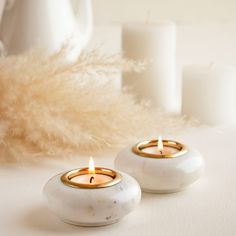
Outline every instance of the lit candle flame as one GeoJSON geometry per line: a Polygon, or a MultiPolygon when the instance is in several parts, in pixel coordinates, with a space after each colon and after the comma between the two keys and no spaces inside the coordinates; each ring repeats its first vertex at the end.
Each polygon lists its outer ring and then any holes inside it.
{"type": "Polygon", "coordinates": [[[90,157],[89,164],[89,174],[95,174],[95,168],[94,161],[92,157],[90,157]]]}
{"type": "Polygon", "coordinates": [[[158,151],[162,154],[163,149],[163,145],[162,136],[159,136],[158,138],[157,145],[158,151]]]}

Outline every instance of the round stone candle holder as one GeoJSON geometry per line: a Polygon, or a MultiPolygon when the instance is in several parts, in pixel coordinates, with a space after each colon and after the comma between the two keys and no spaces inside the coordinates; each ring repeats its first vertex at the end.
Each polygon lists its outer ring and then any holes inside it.
{"type": "Polygon", "coordinates": [[[45,186],[43,191],[48,207],[63,221],[70,224],[85,226],[101,226],[111,224],[116,222],[133,210],[137,206],[140,201],[141,195],[141,190],[136,180],[129,175],[105,168],[95,167],[95,176],[103,180],[92,183],[90,182],[86,183],[86,179],[89,174],[89,168],[75,169],[55,176],[48,181],[45,186]]]}
{"type": "Polygon", "coordinates": [[[202,155],[197,151],[178,142],[169,140],[163,140],[163,150],[159,151],[157,145],[159,140],[151,140],[137,143],[136,146],[128,147],[119,152],[115,161],[115,166],[116,168],[129,174],[135,178],[139,183],[144,192],[163,193],[168,193],[180,191],[197,180],[202,174],[204,167],[204,161],[202,155]]]}

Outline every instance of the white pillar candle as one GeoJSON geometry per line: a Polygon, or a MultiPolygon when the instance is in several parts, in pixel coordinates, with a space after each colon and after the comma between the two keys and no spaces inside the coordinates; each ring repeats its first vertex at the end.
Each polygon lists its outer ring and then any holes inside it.
{"type": "Polygon", "coordinates": [[[207,124],[214,125],[232,124],[235,123],[236,101],[236,76],[235,69],[229,66],[217,65],[212,64],[210,65],[196,65],[186,66],[183,71],[183,88],[182,92],[183,96],[182,107],[183,113],[189,116],[192,116],[196,118],[200,121],[207,124]]]}
{"type": "Polygon", "coordinates": [[[149,63],[146,70],[141,73],[128,73],[123,75],[123,86],[133,89],[134,94],[137,96],[138,100],[144,100],[142,99],[150,100],[152,104],[158,108],[162,108],[165,112],[176,113],[178,109],[176,98],[176,44],[176,28],[174,22],[158,22],[160,23],[132,24],[124,24],[122,32],[122,46],[125,57],[126,57],[138,60],[147,60],[149,63]]]}

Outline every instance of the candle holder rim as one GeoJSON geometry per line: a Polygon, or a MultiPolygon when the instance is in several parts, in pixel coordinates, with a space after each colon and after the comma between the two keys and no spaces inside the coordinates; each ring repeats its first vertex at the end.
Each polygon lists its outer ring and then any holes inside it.
{"type": "Polygon", "coordinates": [[[85,184],[79,183],[72,181],[73,178],[77,176],[88,174],[89,167],[85,167],[83,168],[78,168],[70,170],[62,174],[61,178],[60,178],[62,182],[66,185],[70,187],[88,189],[93,189],[110,187],[115,185],[119,183],[122,179],[122,175],[118,172],[108,168],[100,167],[95,167],[95,170],[96,174],[103,174],[112,177],[112,180],[108,181],[104,183],[96,184],[85,184]]]}
{"type": "Polygon", "coordinates": [[[157,147],[157,145],[158,139],[153,139],[151,140],[147,140],[136,143],[132,148],[133,153],[134,153],[140,156],[148,158],[156,158],[165,159],[178,157],[188,152],[187,146],[179,142],[173,140],[169,140],[165,139],[161,141],[163,141],[163,146],[172,147],[178,149],[179,151],[175,153],[171,154],[157,154],[149,153],[142,151],[144,149],[148,147],[157,147]]]}

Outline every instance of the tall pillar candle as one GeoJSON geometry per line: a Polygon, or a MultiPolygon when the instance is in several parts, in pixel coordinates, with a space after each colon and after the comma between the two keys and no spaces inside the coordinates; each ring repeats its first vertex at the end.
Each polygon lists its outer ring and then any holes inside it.
{"type": "Polygon", "coordinates": [[[186,66],[183,71],[182,108],[183,113],[189,116],[195,117],[197,119],[201,122],[211,125],[226,125],[235,123],[236,103],[236,75],[234,67],[227,66],[221,65],[216,65],[212,64],[210,65],[194,65],[186,66]]]}
{"type": "Polygon", "coordinates": [[[130,88],[136,96],[138,100],[150,100],[152,105],[157,108],[161,108],[165,111],[171,113],[176,113],[178,109],[176,91],[176,28],[174,22],[167,22],[151,23],[141,24],[135,23],[123,25],[122,36],[122,46],[125,57],[137,60],[143,60],[148,61],[146,71],[139,73],[128,73],[123,75],[123,86],[130,88]]]}

